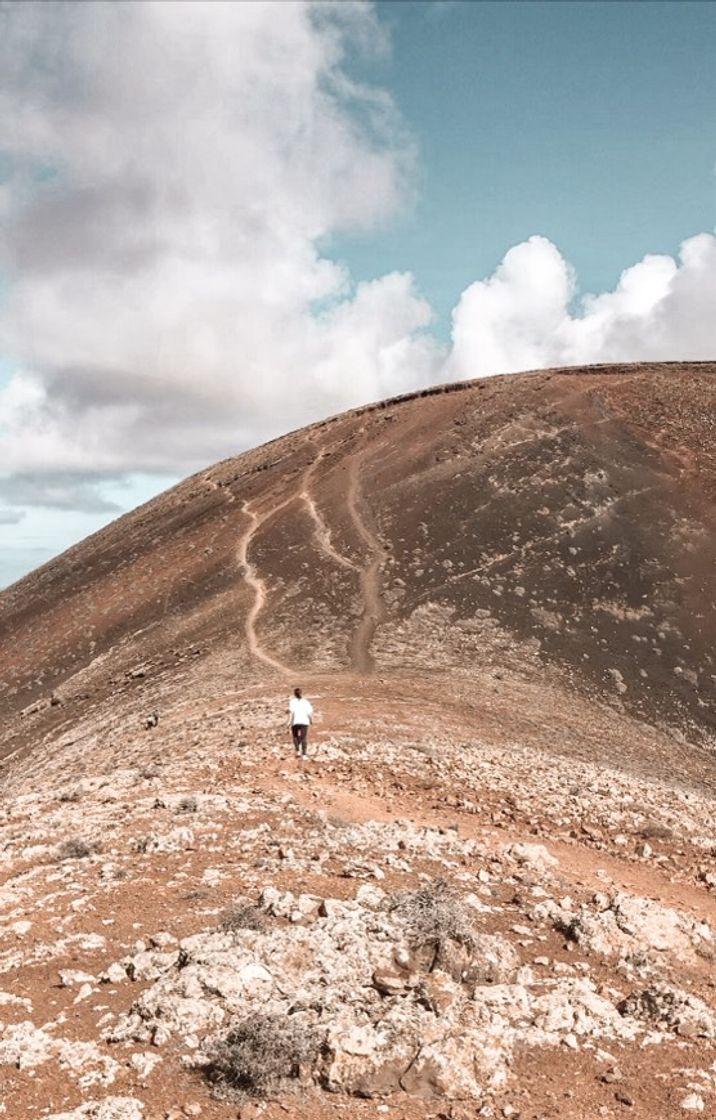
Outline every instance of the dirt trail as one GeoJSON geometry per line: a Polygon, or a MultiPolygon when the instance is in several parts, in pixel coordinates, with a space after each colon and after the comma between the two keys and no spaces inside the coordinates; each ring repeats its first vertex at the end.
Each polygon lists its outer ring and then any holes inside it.
{"type": "Polygon", "coordinates": [[[291,676],[291,669],[265,651],[259,642],[256,630],[256,622],[265,604],[267,597],[265,582],[256,572],[255,568],[248,558],[249,547],[256,533],[267,518],[278,510],[275,509],[261,517],[251,510],[248,502],[244,501],[242,511],[251,519],[248,527],[240,539],[237,554],[238,563],[244,579],[254,593],[254,600],[245,618],[244,627],[247,646],[252,657],[287,676],[291,676]]]}
{"type": "Polygon", "coordinates": [[[357,573],[361,570],[351,559],[337,552],[333,546],[330,531],[317,507],[314,499],[309,492],[303,491],[301,495],[315,524],[314,536],[321,550],[334,562],[342,567],[357,573]]]}
{"type": "Polygon", "coordinates": [[[384,551],[374,529],[371,515],[366,508],[360,492],[360,456],[355,456],[351,462],[347,497],[349,511],[358,535],[368,548],[368,560],[360,572],[360,584],[364,605],[364,612],[351,640],[350,647],[352,670],[361,673],[374,672],[374,660],[369,649],[377,627],[386,614],[381,595],[380,566],[384,551]]]}
{"type": "Polygon", "coordinates": [[[348,556],[338,552],[333,544],[331,532],[318,507],[311,491],[311,479],[326,454],[326,449],[322,447],[303,475],[303,487],[297,496],[303,500],[314,523],[314,537],[319,548],[333,562],[357,575],[364,608],[360,621],[349,643],[349,652],[352,670],[359,673],[373,672],[374,662],[370,652],[370,647],[375,630],[385,614],[380,587],[380,565],[383,553],[382,547],[373,526],[371,517],[360,494],[359,455],[351,463],[347,497],[349,512],[359,538],[367,547],[367,562],[362,566],[348,556]]]}
{"type": "Polygon", "coordinates": [[[303,500],[314,523],[314,537],[320,549],[332,561],[340,566],[358,574],[361,568],[350,558],[338,552],[333,545],[331,531],[319,509],[311,491],[311,482],[315,472],[325,456],[326,448],[321,448],[316,456],[306,471],[303,478],[303,487],[299,496],[303,500]]]}
{"type": "MultiPolygon", "coordinates": [[[[256,622],[268,599],[266,584],[249,559],[249,550],[252,542],[263,525],[291,503],[298,500],[304,503],[314,524],[314,537],[319,548],[333,562],[357,575],[365,605],[364,615],[351,644],[351,662],[362,672],[370,671],[372,664],[368,650],[375,626],[382,616],[382,607],[377,588],[377,567],[380,561],[379,552],[370,560],[365,570],[349,557],[338,552],[333,545],[331,532],[318,507],[311,491],[311,479],[327,453],[325,448],[320,448],[303,473],[299,487],[290,496],[261,514],[251,510],[249,502],[244,501],[242,511],[252,520],[238,544],[237,558],[243,577],[254,593],[254,601],[246,617],[244,626],[247,644],[251,655],[263,663],[287,676],[293,675],[291,669],[266,651],[258,640],[256,622]]],[[[357,511],[355,492],[357,481],[352,479],[349,506],[359,534],[373,552],[380,548],[379,543],[357,511]]]]}

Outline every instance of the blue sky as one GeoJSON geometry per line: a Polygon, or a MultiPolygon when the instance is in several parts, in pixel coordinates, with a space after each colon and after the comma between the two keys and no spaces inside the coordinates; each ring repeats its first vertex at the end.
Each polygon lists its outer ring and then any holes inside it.
{"type": "Polygon", "coordinates": [[[379,4],[381,19],[391,28],[392,53],[371,66],[369,77],[390,88],[419,144],[418,198],[413,210],[374,237],[337,238],[332,245],[357,278],[367,278],[395,268],[413,270],[438,316],[438,331],[447,336],[450,313],[463,289],[477,277],[491,274],[509,247],[539,232],[554,241],[577,270],[583,291],[611,290],[623,269],[650,253],[675,253],[685,237],[714,227],[716,212],[716,3],[584,2],[412,3],[390,0],[379,4]]]}
{"type": "Polygon", "coordinates": [[[319,3],[41,3],[19,0],[0,13],[0,587],[191,471],[345,407],[441,381],[540,367],[602,361],[716,356],[716,3],[384,2],[330,6],[319,3]]]}

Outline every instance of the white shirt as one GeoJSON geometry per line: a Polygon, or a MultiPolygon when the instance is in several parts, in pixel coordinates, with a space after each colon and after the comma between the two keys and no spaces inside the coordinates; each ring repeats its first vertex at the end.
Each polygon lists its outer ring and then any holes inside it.
{"type": "Polygon", "coordinates": [[[312,722],[313,709],[309,700],[305,698],[298,698],[294,696],[291,698],[289,708],[291,720],[291,726],[298,724],[307,725],[312,722]]]}

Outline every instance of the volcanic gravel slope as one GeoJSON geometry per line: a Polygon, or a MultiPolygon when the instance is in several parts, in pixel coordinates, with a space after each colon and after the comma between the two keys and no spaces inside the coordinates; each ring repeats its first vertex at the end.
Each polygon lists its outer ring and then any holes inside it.
{"type": "Polygon", "coordinates": [[[553,371],[457,385],[347,413],[212,467],[110,526],[0,595],[2,801],[0,809],[0,1116],[107,1120],[300,1116],[491,1117],[556,1118],[716,1116],[716,837],[714,830],[716,363],[672,363],[553,371]],[[212,1056],[226,1032],[259,1012],[315,1043],[260,1095],[217,1093],[212,1056]],[[284,717],[290,685],[300,682],[317,706],[309,763],[293,760],[284,717]]]}

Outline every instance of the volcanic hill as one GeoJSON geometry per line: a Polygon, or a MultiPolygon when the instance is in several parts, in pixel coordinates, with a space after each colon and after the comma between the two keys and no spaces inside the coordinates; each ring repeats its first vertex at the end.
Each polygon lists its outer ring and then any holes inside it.
{"type": "Polygon", "coordinates": [[[716,735],[716,363],[661,363],[554,370],[451,385],[356,410],[295,432],[199,473],[0,593],[0,829],[0,1073],[5,1075],[0,1115],[71,1120],[224,1120],[230,1116],[369,1117],[564,1117],[716,1115],[716,838],[713,825],[716,735]],[[285,713],[292,685],[301,684],[317,708],[308,763],[292,758],[285,713]]]}

